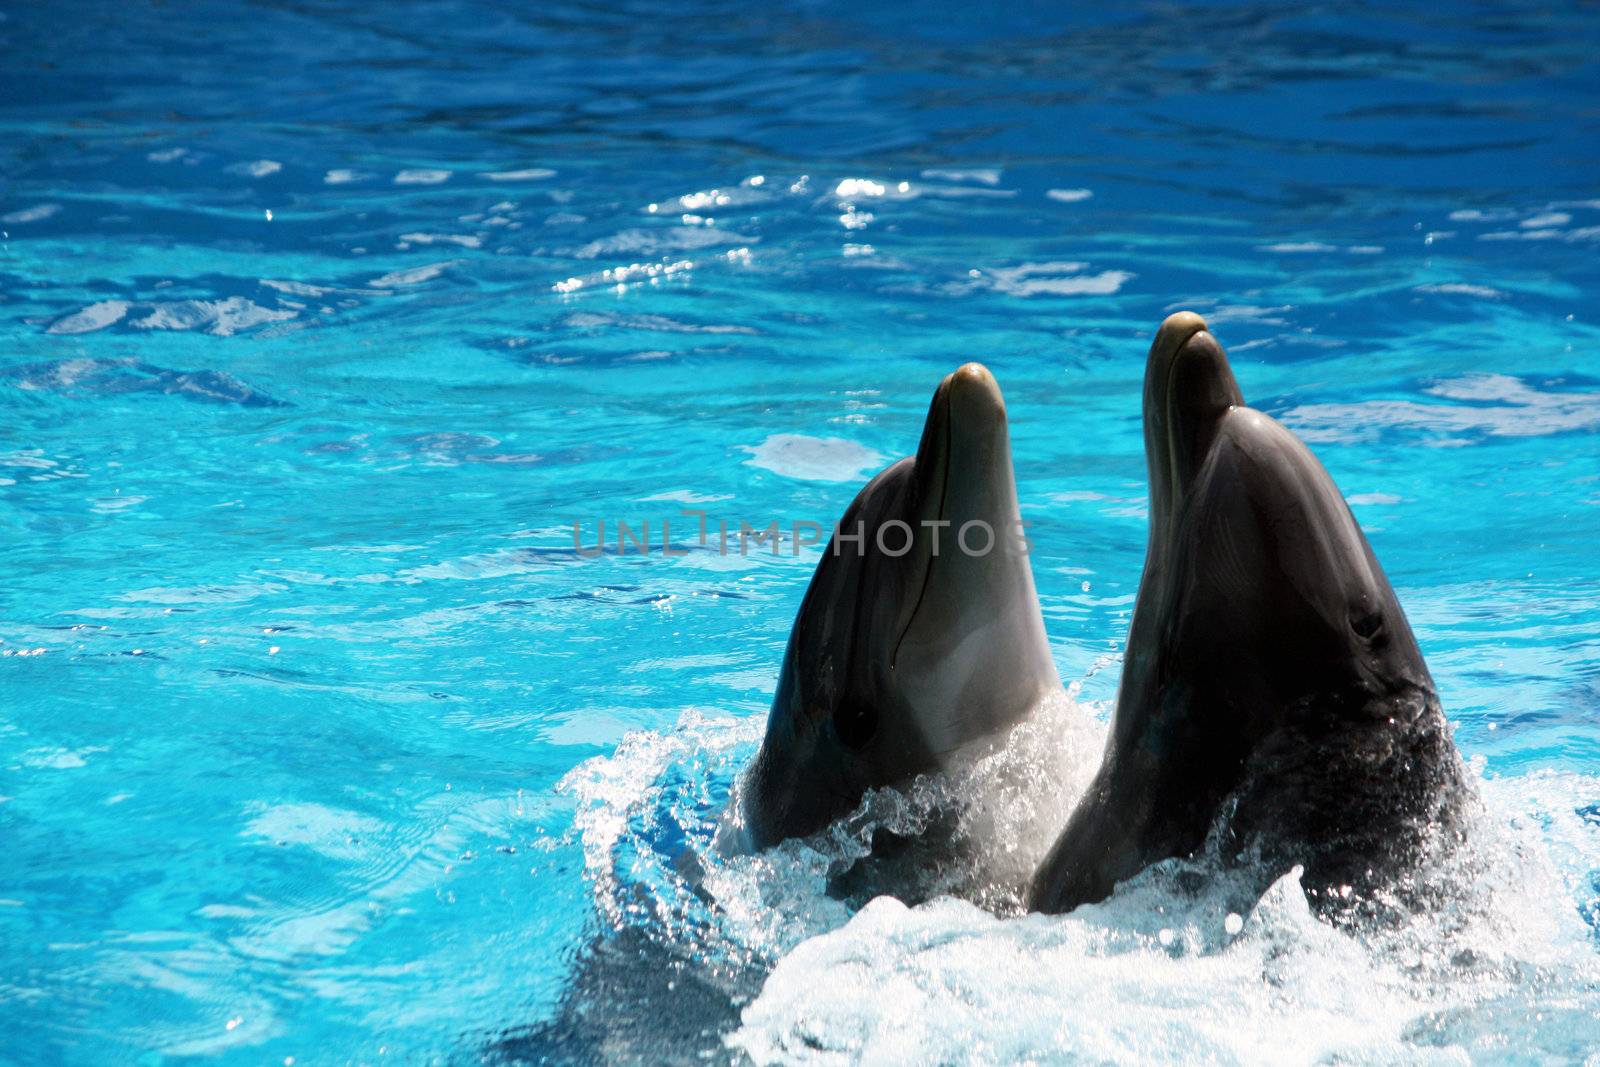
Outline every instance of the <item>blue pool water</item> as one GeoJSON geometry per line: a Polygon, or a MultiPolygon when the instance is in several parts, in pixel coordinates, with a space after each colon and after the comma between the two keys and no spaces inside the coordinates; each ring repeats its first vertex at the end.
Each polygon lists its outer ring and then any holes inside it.
{"type": "Polygon", "coordinates": [[[703,1048],[768,1062],[1580,1060],[1600,1044],[1600,368],[1599,9],[1456,3],[1312,6],[1146,4],[1066,14],[1059,5],[621,4],[285,3],[8,4],[0,15],[0,1061],[11,1063],[422,1063],[518,1054],[652,1061],[678,1054],[665,1013],[608,1042],[595,1034],[639,999],[583,979],[591,945],[639,928],[739,987],[703,1048]],[[706,847],[721,802],[753,748],[815,550],[719,554],[715,524],[831,523],[868,473],[913,448],[933,385],[962,360],[985,360],[1005,389],[1040,595],[1067,698],[1055,709],[1063,782],[1092,766],[1143,557],[1145,514],[1138,394],[1147,339],[1165,313],[1200,310],[1232,353],[1245,395],[1310,441],[1349,498],[1410,615],[1484,797],[1478,901],[1374,942],[1336,933],[1307,916],[1290,878],[1231,936],[1204,900],[1183,912],[1156,879],[1071,919],[996,917],[957,900],[850,911],[823,895],[816,851],[719,861],[706,847]],[[652,555],[614,550],[617,522],[651,526],[652,555]],[[613,550],[595,559],[574,552],[573,522],[590,544],[603,520],[613,550]],[[684,856],[708,866],[699,898],[684,888],[684,856]],[[696,550],[662,558],[660,523],[696,550]],[[685,509],[706,513],[713,536],[702,550],[685,509]]]}

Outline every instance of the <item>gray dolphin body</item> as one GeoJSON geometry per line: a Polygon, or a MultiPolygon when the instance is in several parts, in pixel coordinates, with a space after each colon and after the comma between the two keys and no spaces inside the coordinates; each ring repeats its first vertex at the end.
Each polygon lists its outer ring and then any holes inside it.
{"type": "Polygon", "coordinates": [[[857,807],[866,791],[939,769],[1021,721],[1059,682],[1048,647],[1029,561],[1023,546],[1004,401],[990,373],[971,362],[945,378],[933,397],[916,457],[901,460],[874,477],[849,506],[812,579],[792,629],[761,750],[740,786],[733,814],[740,844],[754,849],[815,832],[857,807]]]}
{"type": "MultiPolygon", "coordinates": [[[[718,837],[718,848],[736,852],[814,833],[857,807],[866,791],[944,768],[1019,724],[1059,683],[1046,640],[1029,561],[1022,549],[1005,407],[995,380],[981,365],[969,363],[944,379],[933,397],[917,455],[888,467],[861,491],[840,522],[841,537],[823,554],[793,625],[761,751],[738,785],[718,837]]],[[[719,1037],[737,1025],[740,1006],[758,994],[767,971],[757,960],[711,958],[698,940],[682,941],[682,927],[603,929],[579,954],[553,1019],[496,1036],[481,1056],[497,1063],[584,1064],[613,1061],[683,1064],[743,1062],[719,1037]]],[[[874,835],[872,855],[830,881],[830,890],[847,897],[923,893],[927,868],[943,864],[958,845],[939,823],[915,840],[874,835]]]]}
{"type": "Polygon", "coordinates": [[[1150,534],[1103,766],[1034,878],[1031,905],[1058,913],[1108,896],[1116,884],[1158,860],[1195,853],[1213,832],[1229,860],[1260,860],[1269,872],[1303,864],[1303,884],[1314,905],[1326,914],[1387,885],[1458,828],[1468,781],[1425,664],[1396,596],[1335,484],[1309,450],[1280,423],[1246,406],[1225,355],[1198,315],[1181,312],[1166,319],[1151,348],[1144,385],[1144,431],[1150,482],[1150,534]]]}

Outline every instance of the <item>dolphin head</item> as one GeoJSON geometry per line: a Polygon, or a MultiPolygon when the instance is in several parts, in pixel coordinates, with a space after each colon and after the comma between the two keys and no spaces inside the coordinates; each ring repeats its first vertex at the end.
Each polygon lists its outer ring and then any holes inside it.
{"type": "MultiPolygon", "coordinates": [[[[1431,681],[1404,614],[1363,533],[1330,476],[1306,446],[1275,419],[1246,406],[1223,349],[1197,314],[1185,312],[1168,317],[1158,334],[1147,364],[1144,417],[1151,490],[1151,526],[1146,573],[1136,611],[1148,605],[1167,622],[1202,619],[1232,652],[1231,661],[1252,660],[1230,673],[1253,676],[1281,707],[1234,700],[1237,709],[1268,713],[1269,723],[1240,724],[1262,728],[1281,717],[1306,692],[1365,701],[1409,686],[1431,687],[1431,681]]],[[[1141,644],[1159,642],[1141,633],[1141,644]]]]}
{"type": "Polygon", "coordinates": [[[1021,529],[1004,400],[990,372],[971,362],[944,378],[933,396],[916,456],[895,463],[868,482],[845,512],[812,578],[792,629],[761,751],[743,787],[744,830],[755,847],[814,832],[853,808],[866,790],[939,768],[952,755],[1017,723],[1058,680],[1048,648],[1021,529]]]}
{"type": "Polygon", "coordinates": [[[1144,386],[1144,426],[1151,495],[1149,544],[1103,767],[1035,880],[1034,903],[1047,910],[1062,910],[1108,895],[1115,883],[1156,860],[1195,851],[1227,810],[1226,843],[1308,865],[1308,882],[1346,877],[1350,867],[1371,868],[1437,810],[1441,782],[1458,767],[1427,668],[1398,601],[1362,532],[1329,475],[1304,444],[1274,419],[1246,406],[1223,349],[1198,315],[1186,312],[1168,317],[1151,347],[1144,386]]]}

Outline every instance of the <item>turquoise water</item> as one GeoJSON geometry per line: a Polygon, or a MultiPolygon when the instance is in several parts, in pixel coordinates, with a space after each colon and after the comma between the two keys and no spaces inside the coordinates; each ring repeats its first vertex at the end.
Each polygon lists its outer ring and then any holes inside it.
{"type": "Polygon", "coordinates": [[[698,2],[675,5],[54,4],[7,7],[0,22],[0,914],[0,1060],[20,1063],[475,1061],[518,1034],[555,1057],[659,1060],[670,1045],[536,1036],[587,997],[599,1018],[628,1014],[574,977],[591,944],[621,923],[694,960],[737,961],[740,1005],[706,1047],[765,1061],[1250,1060],[1580,1059],[1600,1043],[1600,565],[1598,12],[1459,3],[1304,8],[1143,4],[1112,13],[698,2]],[[1155,882],[1075,919],[995,918],[958,901],[850,912],[821,894],[816,852],[721,862],[705,848],[722,798],[753,748],[816,549],[718,553],[715,524],[831,523],[869,473],[912,448],[937,379],[967,358],[987,362],[1005,389],[1039,589],[1058,667],[1077,698],[1059,710],[1079,778],[1111,700],[1146,537],[1138,391],[1149,336],[1167,311],[1200,310],[1229,349],[1246,396],[1310,441],[1352,503],[1408,612],[1483,790],[1491,904],[1392,942],[1357,942],[1311,920],[1286,882],[1229,942],[1205,906],[1178,915],[1155,882]],[[708,865],[714,920],[676,874],[686,853],[708,865]],[[617,522],[650,526],[655,552],[616,551],[617,522]],[[574,551],[573,522],[589,545],[604,520],[611,551],[592,559],[574,551]],[[661,521],[689,554],[662,557],[661,521]]]}

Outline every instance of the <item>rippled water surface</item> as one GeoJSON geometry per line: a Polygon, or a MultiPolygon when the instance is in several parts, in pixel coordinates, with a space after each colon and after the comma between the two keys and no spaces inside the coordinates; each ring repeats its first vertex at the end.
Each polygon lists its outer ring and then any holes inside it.
{"type": "Polygon", "coordinates": [[[0,1061],[15,1062],[426,1062],[515,1055],[654,1060],[699,1046],[721,1057],[887,1062],[1580,1059],[1600,1044],[1600,564],[1600,110],[1600,12],[1474,4],[1122,7],[787,4],[305,3],[8,4],[0,15],[0,1061]],[[1072,919],[998,918],[955,900],[851,909],[821,893],[826,848],[721,862],[706,848],[718,808],[754,746],[815,549],[738,552],[738,525],[832,523],[867,474],[914,447],[933,385],[964,359],[986,361],[1005,388],[1039,591],[1062,679],[1064,783],[1092,766],[1143,557],[1146,513],[1138,398],[1147,340],[1164,313],[1198,309],[1230,349],[1245,395],[1310,441],[1346,494],[1407,609],[1485,797],[1476,901],[1385,939],[1353,939],[1311,919],[1291,876],[1229,930],[1224,900],[1176,905],[1159,872],[1072,919]],[[706,989],[695,1017],[594,977],[640,930],[706,989]],[[616,551],[617,522],[649,527],[653,554],[616,551]],[[574,552],[573,522],[591,545],[603,520],[611,551],[595,559],[574,552]],[[660,555],[662,522],[688,555],[660,555]]]}

